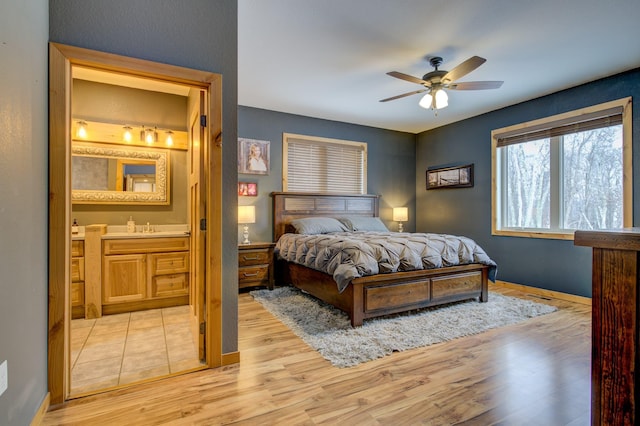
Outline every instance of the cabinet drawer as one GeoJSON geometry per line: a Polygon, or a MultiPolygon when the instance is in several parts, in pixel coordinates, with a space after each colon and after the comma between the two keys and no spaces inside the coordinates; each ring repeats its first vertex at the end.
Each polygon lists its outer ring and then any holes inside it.
{"type": "Polygon", "coordinates": [[[73,241],[72,242],[72,247],[71,256],[74,257],[83,257],[84,255],[84,241],[79,240],[75,240],[73,241]]]}
{"type": "Polygon", "coordinates": [[[239,266],[244,266],[265,264],[269,264],[271,260],[270,257],[270,251],[267,249],[256,249],[254,250],[240,250],[238,256],[239,266]]]}
{"type": "Polygon", "coordinates": [[[153,277],[152,282],[152,297],[166,297],[184,295],[188,295],[188,274],[180,274],[164,275],[153,277]]]}
{"type": "Polygon", "coordinates": [[[84,281],[85,277],[84,268],[84,260],[83,256],[78,258],[71,258],[71,281],[73,282],[84,281]]]}
{"type": "Polygon", "coordinates": [[[85,289],[84,282],[75,282],[71,284],[71,303],[72,307],[76,306],[80,306],[84,305],[84,298],[85,300],[84,291],[85,289]]]}
{"type": "Polygon", "coordinates": [[[268,265],[260,265],[256,266],[252,266],[239,268],[238,273],[238,278],[240,283],[242,283],[268,281],[268,275],[269,269],[268,265]]]}
{"type": "Polygon", "coordinates": [[[164,252],[185,251],[189,250],[189,237],[170,237],[168,238],[143,238],[121,239],[111,239],[103,240],[103,250],[105,255],[118,254],[149,253],[154,252],[164,252]]]}
{"type": "Polygon", "coordinates": [[[482,281],[482,276],[481,272],[469,272],[471,273],[466,273],[443,277],[436,277],[432,278],[432,299],[443,299],[452,296],[459,296],[462,294],[467,293],[471,296],[476,295],[481,291],[482,281]]]}
{"type": "Polygon", "coordinates": [[[189,252],[177,252],[175,253],[166,253],[156,254],[154,253],[149,255],[151,272],[151,276],[158,275],[184,273],[189,271],[189,252]]]}

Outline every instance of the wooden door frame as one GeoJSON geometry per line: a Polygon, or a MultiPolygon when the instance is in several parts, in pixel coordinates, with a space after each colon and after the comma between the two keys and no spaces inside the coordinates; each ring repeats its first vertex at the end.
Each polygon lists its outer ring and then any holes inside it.
{"type": "Polygon", "coordinates": [[[206,364],[211,368],[220,366],[222,362],[222,272],[221,268],[222,178],[222,75],[55,43],[49,43],[49,239],[48,243],[49,265],[48,358],[48,385],[51,405],[60,404],[68,398],[70,379],[69,359],[70,355],[70,299],[69,295],[71,248],[71,146],[71,70],[73,65],[78,65],[197,87],[207,91],[208,104],[205,108],[207,115],[205,169],[206,167],[207,221],[205,280],[206,302],[206,364]]]}

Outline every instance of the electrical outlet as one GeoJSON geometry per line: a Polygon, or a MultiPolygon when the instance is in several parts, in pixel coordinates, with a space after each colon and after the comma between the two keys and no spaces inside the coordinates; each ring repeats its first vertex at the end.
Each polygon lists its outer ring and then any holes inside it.
{"type": "Polygon", "coordinates": [[[7,359],[0,364],[0,395],[1,395],[7,390],[8,386],[8,374],[7,359]]]}

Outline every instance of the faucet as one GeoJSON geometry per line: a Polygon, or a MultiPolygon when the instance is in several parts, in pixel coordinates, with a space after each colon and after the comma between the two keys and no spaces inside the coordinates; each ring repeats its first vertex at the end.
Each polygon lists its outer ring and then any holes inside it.
{"type": "Polygon", "coordinates": [[[151,227],[149,222],[147,222],[145,227],[143,231],[143,232],[148,233],[149,233],[153,232],[152,227],[151,227]]]}

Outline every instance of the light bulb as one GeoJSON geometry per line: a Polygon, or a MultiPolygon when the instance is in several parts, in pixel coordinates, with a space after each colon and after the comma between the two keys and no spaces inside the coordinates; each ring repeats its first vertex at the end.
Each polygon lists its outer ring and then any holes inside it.
{"type": "Polygon", "coordinates": [[[171,131],[166,131],[166,137],[165,142],[167,146],[173,146],[173,136],[172,138],[173,132],[171,131]]]}
{"type": "Polygon", "coordinates": [[[76,124],[78,124],[77,133],[76,132],[77,137],[84,139],[88,138],[87,137],[87,131],[86,129],[87,123],[83,121],[80,121],[76,124]]]}
{"type": "Polygon", "coordinates": [[[124,131],[123,134],[123,138],[125,142],[131,142],[132,140],[132,132],[131,134],[132,128],[128,126],[124,126],[126,127],[123,127],[124,131]]]}
{"type": "Polygon", "coordinates": [[[154,141],[153,135],[153,131],[150,129],[146,129],[145,136],[145,140],[147,144],[152,144],[154,141]]]}

